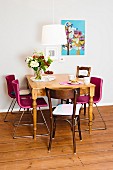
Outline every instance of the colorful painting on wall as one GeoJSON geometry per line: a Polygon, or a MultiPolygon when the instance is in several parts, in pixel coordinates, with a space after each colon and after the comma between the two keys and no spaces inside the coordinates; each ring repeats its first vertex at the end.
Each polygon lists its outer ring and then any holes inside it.
{"type": "Polygon", "coordinates": [[[61,54],[64,55],[84,55],[85,53],[85,20],[61,20],[61,24],[64,25],[65,25],[65,29],[67,38],[67,44],[63,45],[62,44],[61,54]]]}

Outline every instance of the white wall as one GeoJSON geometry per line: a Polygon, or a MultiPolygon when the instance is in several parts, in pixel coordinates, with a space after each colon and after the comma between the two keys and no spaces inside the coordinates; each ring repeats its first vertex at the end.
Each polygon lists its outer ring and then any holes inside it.
{"type": "MultiPolygon", "coordinates": [[[[41,33],[42,25],[48,24],[52,23],[53,16],[52,9],[52,0],[9,0],[11,1],[4,0],[0,0],[0,59],[1,57],[0,66],[0,111],[8,108],[10,103],[10,99],[7,94],[6,82],[4,76],[8,74],[15,74],[23,85],[25,81],[25,74],[33,73],[27,66],[25,62],[26,56],[32,54],[34,48],[38,48],[40,50],[45,50],[45,46],[41,46],[41,33]]],[[[86,22],[86,54],[83,56],[65,56],[65,63],[59,63],[58,62],[53,63],[51,67],[55,73],[75,73],[75,69],[77,65],[90,65],[92,68],[92,76],[98,76],[104,79],[103,93],[103,97],[100,104],[104,105],[108,104],[112,104],[113,89],[113,82],[112,80],[113,74],[112,70],[113,64],[112,56],[113,22],[112,18],[113,14],[113,9],[112,11],[113,1],[111,0],[93,0],[80,0],[54,0],[54,7],[55,23],[60,23],[62,19],[85,20],[86,22]]]]}

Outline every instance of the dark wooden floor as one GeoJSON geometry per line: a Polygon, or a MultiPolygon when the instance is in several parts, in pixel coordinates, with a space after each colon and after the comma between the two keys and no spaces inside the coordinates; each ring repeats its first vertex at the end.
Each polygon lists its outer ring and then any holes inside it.
{"type": "MultiPolygon", "coordinates": [[[[99,107],[100,110],[105,121],[107,126],[107,130],[100,130],[92,131],[92,134],[89,135],[88,131],[84,131],[87,127],[87,120],[81,120],[81,124],[82,130],[83,141],[79,140],[78,134],[76,131],[77,149],[77,154],[73,156],[72,147],[72,138],[70,129],[69,125],[65,122],[58,122],[56,134],[56,138],[53,140],[52,149],[50,153],[48,153],[47,148],[48,140],[48,136],[38,136],[36,141],[31,138],[23,138],[13,139],[12,136],[13,130],[13,126],[11,122],[4,122],[3,120],[5,113],[0,113],[0,170],[25,170],[29,169],[34,170],[46,170],[50,169],[63,170],[61,169],[70,170],[113,170],[113,106],[107,106],[105,107],[99,107]]],[[[32,126],[30,127],[23,126],[18,129],[19,134],[23,134],[25,135],[32,134],[32,126]]],[[[103,127],[101,120],[97,113],[96,108],[94,108],[95,118],[93,125],[93,127],[103,127]]],[[[45,128],[43,125],[38,126],[38,133],[42,132],[45,128]]],[[[17,117],[17,113],[16,113],[9,116],[8,119],[14,119],[17,117]]],[[[46,111],[45,115],[48,116],[48,114],[46,111]]],[[[27,113],[25,116],[29,116],[27,113]]]]}

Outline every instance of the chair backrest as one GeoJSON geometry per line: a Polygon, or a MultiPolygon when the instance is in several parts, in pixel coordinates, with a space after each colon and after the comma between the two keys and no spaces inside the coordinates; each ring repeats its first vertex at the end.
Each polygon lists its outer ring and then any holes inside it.
{"type": "Polygon", "coordinates": [[[19,92],[20,90],[19,86],[19,82],[16,78],[16,80],[14,80],[13,79],[12,84],[14,91],[17,102],[20,107],[24,107],[22,106],[21,105],[21,101],[19,92]]]}
{"type": "Polygon", "coordinates": [[[91,83],[96,85],[95,88],[94,102],[94,103],[98,103],[101,99],[102,97],[102,93],[103,79],[101,78],[95,77],[91,77],[90,83],[91,81],[91,83]]]}
{"type": "Polygon", "coordinates": [[[6,79],[8,92],[8,94],[11,98],[15,98],[15,95],[12,83],[13,80],[15,80],[15,75],[8,75],[5,77],[6,79]]]}
{"type": "Polygon", "coordinates": [[[79,66],[77,66],[76,73],[76,77],[79,78],[89,77],[91,72],[91,67],[79,66]]]}
{"type": "Polygon", "coordinates": [[[47,97],[48,97],[48,101],[49,105],[50,113],[52,116],[52,99],[51,101],[52,97],[54,99],[72,99],[73,103],[73,114],[75,114],[76,110],[76,99],[79,95],[80,93],[80,89],[79,88],[77,89],[71,89],[67,88],[63,89],[53,89],[45,88],[47,97]]]}

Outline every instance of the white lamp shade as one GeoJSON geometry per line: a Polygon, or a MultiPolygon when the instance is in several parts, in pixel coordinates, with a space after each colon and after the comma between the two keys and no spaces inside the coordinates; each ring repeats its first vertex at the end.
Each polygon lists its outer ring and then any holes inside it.
{"type": "Polygon", "coordinates": [[[43,26],[42,31],[42,44],[45,45],[63,45],[67,43],[66,35],[65,30],[65,26],[63,25],[57,24],[53,24],[51,25],[47,25],[43,26]]]}

